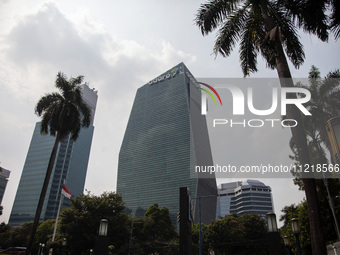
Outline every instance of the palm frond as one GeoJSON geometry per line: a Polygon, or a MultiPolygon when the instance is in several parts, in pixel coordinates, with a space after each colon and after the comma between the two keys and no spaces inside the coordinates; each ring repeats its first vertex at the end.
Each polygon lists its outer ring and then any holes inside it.
{"type": "Polygon", "coordinates": [[[240,38],[240,36],[246,26],[246,22],[249,14],[247,8],[247,4],[230,15],[227,21],[223,24],[221,29],[218,31],[217,36],[214,47],[215,54],[219,53],[225,57],[230,55],[235,45],[240,38]]]}
{"type": "Polygon", "coordinates": [[[256,45],[254,32],[252,31],[250,22],[248,22],[243,34],[242,33],[242,37],[240,45],[240,55],[241,65],[244,76],[248,76],[251,72],[257,72],[257,52],[258,52],[255,46],[256,45]]]}
{"type": "Polygon", "coordinates": [[[268,7],[274,19],[276,24],[279,28],[280,38],[283,42],[285,51],[288,57],[295,67],[295,68],[299,68],[301,64],[303,64],[305,57],[303,46],[300,42],[296,27],[295,27],[293,22],[289,19],[287,17],[283,9],[269,2],[268,7]]]}
{"type": "Polygon", "coordinates": [[[52,94],[47,94],[40,99],[37,104],[35,108],[35,113],[39,116],[40,116],[49,108],[51,104],[58,103],[62,102],[64,100],[62,96],[58,93],[50,93],[52,94]]]}
{"type": "Polygon", "coordinates": [[[274,42],[269,40],[267,40],[260,45],[260,50],[261,54],[266,61],[266,66],[271,69],[275,69],[276,67],[276,56],[277,54],[275,50],[274,49],[274,42]]]}
{"type": "Polygon", "coordinates": [[[333,32],[336,39],[339,39],[340,35],[340,1],[338,0],[332,0],[330,1],[331,5],[331,10],[332,12],[330,16],[330,27],[332,32],[333,32]]]}
{"type": "Polygon", "coordinates": [[[227,16],[235,11],[240,0],[211,0],[207,2],[209,3],[202,4],[197,14],[195,19],[196,25],[200,28],[203,35],[205,35],[211,32],[219,26],[224,20],[227,16]]]}
{"type": "Polygon", "coordinates": [[[83,81],[84,77],[85,76],[79,76],[75,78],[71,78],[69,81],[69,83],[73,86],[81,85],[83,81]]]}
{"type": "Polygon", "coordinates": [[[285,11],[285,16],[289,19],[300,28],[302,28],[305,32],[317,35],[317,37],[323,41],[328,41],[328,19],[326,13],[325,15],[328,0],[307,0],[303,1],[299,0],[277,0],[274,5],[283,7],[285,11]]]}

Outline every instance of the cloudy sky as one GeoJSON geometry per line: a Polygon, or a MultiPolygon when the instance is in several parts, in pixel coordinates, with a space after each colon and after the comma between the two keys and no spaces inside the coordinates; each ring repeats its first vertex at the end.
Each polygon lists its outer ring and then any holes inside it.
{"type": "MultiPolygon", "coordinates": [[[[62,71],[69,77],[73,76],[84,75],[91,88],[98,90],[98,101],[95,119],[95,130],[85,188],[98,195],[105,191],[115,191],[119,150],[134,98],[136,89],[180,62],[184,62],[196,78],[243,78],[236,50],[229,58],[213,55],[212,51],[215,34],[203,37],[194,23],[195,14],[200,5],[200,1],[188,0],[161,1],[157,0],[102,1],[78,0],[69,1],[63,0],[54,1],[32,0],[0,0],[0,100],[1,104],[0,113],[1,122],[0,131],[1,142],[0,153],[1,167],[8,169],[11,173],[3,201],[4,214],[0,217],[0,221],[8,221],[35,123],[40,120],[34,113],[34,107],[39,98],[45,93],[55,91],[54,83],[57,72],[62,71]]],[[[332,36],[328,43],[319,42],[315,37],[301,33],[301,38],[306,54],[305,64],[298,70],[290,68],[294,77],[306,77],[312,64],[320,68],[322,74],[340,67],[339,42],[334,42],[332,36]]],[[[275,210],[278,215],[282,207],[302,200],[304,194],[298,191],[290,179],[263,179],[265,183],[272,186],[275,210]]],[[[259,58],[259,72],[250,77],[276,77],[276,72],[268,69],[259,58]]],[[[241,137],[241,141],[252,141],[251,147],[256,151],[260,140],[262,144],[271,142],[265,139],[260,139],[253,133],[250,140],[241,137]]],[[[283,148],[280,153],[280,157],[288,157],[289,149],[283,148]]],[[[231,180],[219,178],[218,183],[231,180]]]]}

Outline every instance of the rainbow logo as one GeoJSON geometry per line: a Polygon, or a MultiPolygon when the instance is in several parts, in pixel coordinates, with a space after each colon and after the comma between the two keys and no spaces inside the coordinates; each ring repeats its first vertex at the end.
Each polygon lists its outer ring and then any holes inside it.
{"type": "MultiPolygon", "coordinates": [[[[200,84],[207,87],[208,88],[216,95],[222,107],[222,102],[220,97],[216,90],[211,86],[205,83],[199,82],[198,83],[200,84]]],[[[217,104],[217,103],[213,95],[209,90],[205,89],[206,88],[196,87],[201,90],[202,90],[208,94],[213,100],[215,104],[216,106],[217,104]]]]}

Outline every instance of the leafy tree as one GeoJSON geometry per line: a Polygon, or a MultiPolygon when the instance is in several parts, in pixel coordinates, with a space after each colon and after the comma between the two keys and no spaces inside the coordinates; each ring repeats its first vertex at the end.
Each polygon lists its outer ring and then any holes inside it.
{"type": "Polygon", "coordinates": [[[295,255],[296,253],[296,241],[295,237],[292,233],[291,228],[291,219],[297,218],[299,222],[300,232],[299,236],[302,254],[307,255],[311,254],[311,241],[309,233],[309,226],[308,215],[307,204],[305,200],[298,205],[293,204],[289,206],[286,206],[280,211],[284,213],[279,220],[284,222],[283,226],[280,229],[280,234],[283,239],[286,235],[289,239],[290,245],[295,255]]]}
{"type": "Polygon", "coordinates": [[[4,236],[8,239],[3,241],[5,242],[2,244],[2,247],[7,247],[5,248],[18,246],[25,247],[26,244],[32,227],[32,222],[27,222],[29,223],[26,223],[17,228],[12,228],[4,233],[4,236]]]}
{"type": "Polygon", "coordinates": [[[164,207],[161,210],[158,205],[159,204],[152,204],[147,210],[145,214],[145,216],[150,218],[153,220],[154,224],[149,225],[148,230],[147,228],[148,235],[151,240],[164,241],[168,241],[172,239],[173,238],[177,237],[177,234],[173,225],[172,224],[168,208],[164,207]]]}
{"type": "Polygon", "coordinates": [[[72,199],[71,200],[71,208],[65,209],[61,212],[60,231],[60,235],[67,239],[67,247],[71,254],[88,254],[88,251],[94,247],[95,241],[98,235],[99,225],[101,219],[108,219],[108,236],[110,245],[114,246],[115,253],[122,254],[126,254],[128,240],[129,238],[129,218],[127,214],[123,212],[124,208],[124,204],[121,196],[113,192],[105,192],[99,196],[94,196],[89,192],[72,199]]]}
{"type": "MultiPolygon", "coordinates": [[[[312,96],[311,100],[307,103],[305,105],[312,114],[311,118],[303,118],[306,131],[308,144],[308,150],[311,157],[311,162],[313,165],[322,164],[327,164],[330,162],[327,158],[327,149],[331,155],[330,147],[325,125],[327,120],[340,114],[340,81],[339,83],[340,74],[339,70],[337,70],[330,72],[322,79],[319,71],[315,66],[312,66],[309,75],[309,83],[306,85],[299,83],[298,86],[308,89],[311,92],[312,96]]],[[[339,206],[340,185],[337,179],[320,179],[324,177],[320,174],[319,179],[315,181],[318,189],[318,193],[325,236],[327,241],[336,240],[336,233],[334,227],[334,218],[330,207],[331,199],[335,198],[335,205],[338,205],[335,209],[335,218],[339,219],[340,215],[339,206]],[[325,185],[329,185],[328,186],[331,197],[330,199],[325,185]]],[[[291,147],[294,155],[290,157],[299,163],[299,158],[295,144],[291,141],[291,147]]],[[[296,177],[294,181],[303,191],[304,185],[299,176],[296,177]]]]}
{"type": "Polygon", "coordinates": [[[35,237],[35,244],[37,247],[39,243],[43,243],[47,245],[49,245],[48,244],[52,238],[54,227],[55,221],[54,219],[50,219],[42,222],[41,221],[37,229],[37,231],[35,237]]]}
{"type": "Polygon", "coordinates": [[[12,230],[11,226],[2,222],[0,225],[0,247],[2,248],[9,247],[8,242],[10,240],[11,230],[12,230]]]}
{"type": "Polygon", "coordinates": [[[83,80],[83,76],[80,76],[67,80],[67,78],[63,73],[59,72],[54,85],[59,89],[61,93],[55,93],[47,94],[40,99],[37,104],[35,110],[36,114],[42,117],[40,134],[49,134],[56,137],[55,141],[48,165],[37,208],[30,237],[28,242],[26,254],[30,254],[32,245],[37,228],[45,197],[57,151],[59,143],[70,135],[72,140],[76,140],[80,131],[81,127],[89,127],[91,120],[91,110],[87,104],[83,100],[80,85],[83,80]]]}
{"type": "MultiPolygon", "coordinates": [[[[29,222],[22,225],[22,226],[14,228],[4,223],[0,224],[0,247],[5,248],[18,246],[23,247],[25,246],[29,237],[32,227],[33,223],[29,222]]],[[[53,231],[54,220],[48,220],[43,222],[39,222],[39,223],[31,251],[33,254],[37,252],[39,243],[43,243],[47,245],[51,235],[53,231]]]]}
{"type": "Polygon", "coordinates": [[[258,240],[262,239],[265,235],[267,231],[266,227],[265,220],[257,214],[244,214],[240,216],[239,217],[239,222],[244,226],[246,231],[245,236],[246,240],[258,240]]]}
{"type": "MultiPolygon", "coordinates": [[[[309,233],[309,226],[307,204],[305,200],[297,205],[293,204],[289,206],[285,206],[281,211],[283,214],[281,215],[279,220],[283,222],[283,225],[280,230],[281,237],[288,236],[290,241],[290,244],[293,250],[296,251],[296,242],[294,237],[291,231],[291,219],[296,218],[298,219],[300,228],[300,234],[299,236],[301,244],[302,253],[306,255],[311,254],[311,241],[309,233]]],[[[324,227],[324,232],[327,243],[332,243],[337,240],[337,236],[334,227],[334,220],[330,211],[324,191],[321,190],[319,194],[321,199],[320,200],[321,207],[322,223],[324,227]]],[[[340,206],[337,209],[337,216],[340,217],[340,206]]]]}
{"type": "MultiPolygon", "coordinates": [[[[192,241],[194,245],[198,246],[199,244],[199,223],[197,223],[192,226],[192,241]]],[[[202,233],[204,236],[206,232],[207,234],[208,225],[206,225],[202,223],[202,233]]]]}
{"type": "MultiPolygon", "coordinates": [[[[257,57],[260,53],[264,58],[269,68],[276,69],[280,81],[281,87],[294,87],[290,71],[286,57],[286,55],[297,69],[303,62],[305,57],[302,44],[300,43],[297,32],[297,27],[293,22],[296,18],[294,8],[298,7],[300,1],[291,1],[259,0],[255,1],[245,0],[210,0],[202,5],[196,16],[196,23],[199,27],[203,35],[207,34],[219,27],[214,47],[215,54],[220,54],[225,57],[230,55],[237,42],[240,42],[239,52],[241,65],[244,76],[257,71],[257,57]]],[[[317,196],[317,192],[314,179],[304,177],[303,181],[307,200],[311,232],[313,250],[313,254],[325,255],[326,251],[321,222],[317,196]]],[[[301,165],[310,165],[310,160],[308,152],[307,143],[304,127],[303,128],[301,114],[296,106],[290,105],[287,108],[287,118],[296,120],[300,124],[291,128],[293,139],[297,149],[301,165]]],[[[323,40],[327,40],[328,36],[327,31],[328,26],[321,22],[313,26],[309,18],[305,15],[298,19],[298,25],[311,33],[315,33],[323,40]]]]}
{"type": "Polygon", "coordinates": [[[171,221],[169,210],[165,207],[159,208],[158,204],[152,204],[146,211],[144,216],[142,217],[132,219],[131,228],[132,233],[130,245],[131,253],[136,254],[148,254],[152,253],[156,251],[166,254],[178,254],[177,245],[178,247],[177,233],[171,221]]]}
{"type": "MultiPolygon", "coordinates": [[[[266,231],[265,222],[258,214],[245,214],[240,216],[236,215],[228,215],[220,219],[215,221],[205,228],[203,228],[203,237],[205,245],[204,248],[212,247],[214,251],[220,254],[266,254],[266,248],[263,244],[265,241],[266,231]]],[[[197,223],[194,228],[194,230],[198,228],[197,223]]],[[[196,241],[196,234],[192,236],[195,237],[194,242],[196,241]]],[[[196,230],[193,232],[196,233],[196,230]]]]}
{"type": "Polygon", "coordinates": [[[340,73],[339,69],[328,73],[324,79],[321,79],[319,69],[314,66],[312,66],[308,76],[310,84],[306,85],[299,83],[296,85],[309,90],[311,94],[311,99],[304,106],[311,112],[312,116],[309,118],[304,118],[305,126],[308,136],[308,141],[315,147],[319,154],[325,154],[321,145],[323,145],[330,149],[329,142],[325,126],[326,121],[333,117],[340,115],[340,81],[339,83],[340,73]]]}
{"type": "MultiPolygon", "coordinates": [[[[298,82],[297,86],[308,89],[311,93],[311,100],[304,105],[312,114],[312,116],[307,118],[303,118],[304,124],[306,131],[308,146],[308,150],[311,158],[311,162],[313,165],[320,164],[327,164],[330,162],[327,158],[327,149],[332,155],[325,124],[327,120],[331,119],[333,117],[340,115],[340,84],[339,80],[340,76],[340,71],[336,70],[328,73],[324,79],[321,79],[319,69],[314,66],[312,66],[308,76],[310,84],[306,85],[298,82]]],[[[290,146],[294,154],[291,158],[297,162],[301,162],[300,161],[295,144],[292,140],[290,146]]],[[[296,178],[295,183],[303,190],[303,184],[300,178],[296,178]]],[[[323,185],[321,181],[317,181],[318,186],[323,185]]]]}

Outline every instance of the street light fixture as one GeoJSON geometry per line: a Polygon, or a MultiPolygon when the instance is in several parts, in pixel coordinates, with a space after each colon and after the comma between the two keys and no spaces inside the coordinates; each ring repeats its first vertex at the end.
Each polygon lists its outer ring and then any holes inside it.
{"type": "Polygon", "coordinates": [[[99,231],[99,236],[107,236],[108,225],[108,221],[106,219],[102,219],[100,222],[99,231]]]}
{"type": "Polygon", "coordinates": [[[64,254],[64,250],[67,243],[66,238],[63,238],[62,245],[62,253],[61,254],[63,255],[64,254]]]}
{"type": "Polygon", "coordinates": [[[290,237],[286,236],[283,238],[284,242],[284,246],[286,247],[287,253],[289,255],[291,255],[292,254],[290,246],[289,238],[290,237]]]}
{"type": "Polygon", "coordinates": [[[41,243],[39,243],[39,248],[38,255],[42,254],[43,250],[43,249],[45,246],[45,244],[41,243]]]}
{"type": "Polygon", "coordinates": [[[268,232],[278,232],[278,229],[277,224],[276,217],[275,213],[271,212],[270,212],[266,214],[267,222],[268,232]]]}
{"type": "Polygon", "coordinates": [[[295,236],[297,233],[297,236],[300,232],[299,223],[298,224],[298,219],[294,218],[292,219],[291,220],[291,226],[292,232],[295,236]]]}
{"type": "Polygon", "coordinates": [[[109,240],[107,236],[108,226],[108,220],[106,219],[101,219],[99,226],[98,237],[97,237],[95,242],[94,253],[97,255],[103,255],[107,254],[108,244],[109,240]]]}
{"type": "Polygon", "coordinates": [[[288,236],[285,236],[284,239],[284,245],[288,247],[290,246],[290,244],[288,236]]]}
{"type": "Polygon", "coordinates": [[[277,255],[282,254],[281,247],[281,240],[279,232],[278,234],[278,229],[276,220],[276,216],[275,213],[271,212],[270,212],[266,214],[267,226],[268,231],[267,236],[268,244],[268,248],[271,255],[277,255]]]}
{"type": "Polygon", "coordinates": [[[292,233],[295,235],[297,248],[297,254],[300,255],[301,255],[301,250],[299,238],[300,229],[299,226],[298,219],[294,218],[292,219],[291,220],[291,225],[292,233]]]}
{"type": "Polygon", "coordinates": [[[340,163],[340,116],[339,116],[332,118],[326,122],[326,128],[328,136],[332,151],[335,162],[333,163],[340,163]]]}

